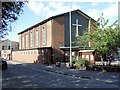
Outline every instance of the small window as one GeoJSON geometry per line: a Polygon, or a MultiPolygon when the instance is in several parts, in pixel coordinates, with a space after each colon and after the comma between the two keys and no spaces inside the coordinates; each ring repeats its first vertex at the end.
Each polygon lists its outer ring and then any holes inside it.
{"type": "Polygon", "coordinates": [[[89,59],[89,55],[86,55],[86,59],[90,60],[89,59]]]}
{"type": "Polygon", "coordinates": [[[84,58],[84,55],[82,55],[82,58],[84,58]]]}
{"type": "Polygon", "coordinates": [[[31,53],[32,55],[32,50],[31,53]]]}
{"type": "Polygon", "coordinates": [[[93,55],[90,55],[90,60],[94,60],[93,55]]]}
{"type": "Polygon", "coordinates": [[[74,52],[72,52],[72,56],[74,56],[74,52]]]}

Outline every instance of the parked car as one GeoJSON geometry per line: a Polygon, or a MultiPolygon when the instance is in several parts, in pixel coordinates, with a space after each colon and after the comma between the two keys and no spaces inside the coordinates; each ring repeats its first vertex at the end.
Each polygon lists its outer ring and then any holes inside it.
{"type": "Polygon", "coordinates": [[[2,69],[2,70],[6,70],[7,68],[7,61],[3,58],[0,57],[0,65],[2,69]]]}

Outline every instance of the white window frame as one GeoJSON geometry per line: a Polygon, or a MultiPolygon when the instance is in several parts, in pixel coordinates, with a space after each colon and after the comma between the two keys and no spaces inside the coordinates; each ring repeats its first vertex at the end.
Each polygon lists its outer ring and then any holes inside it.
{"type": "Polygon", "coordinates": [[[92,55],[90,55],[90,60],[94,60],[94,56],[92,55]]]}
{"type": "Polygon", "coordinates": [[[86,59],[90,60],[89,59],[89,55],[86,55],[86,59]]]}
{"type": "Polygon", "coordinates": [[[36,30],[36,46],[38,46],[38,38],[39,34],[37,33],[40,31],[36,30]]]}
{"type": "Polygon", "coordinates": [[[22,48],[24,48],[24,35],[22,35],[22,48]]]}
{"type": "Polygon", "coordinates": [[[26,48],[28,48],[28,33],[26,33],[26,48]]]}
{"type": "Polygon", "coordinates": [[[82,55],[82,57],[83,59],[85,55],[82,55]]]}
{"type": "Polygon", "coordinates": [[[42,45],[45,45],[46,43],[46,27],[44,25],[42,28],[42,45]]]}
{"type": "Polygon", "coordinates": [[[32,44],[33,36],[31,31],[30,33],[30,44],[31,48],[32,46],[33,42],[32,44]]]}
{"type": "Polygon", "coordinates": [[[72,56],[74,56],[74,52],[72,52],[72,56]]]}

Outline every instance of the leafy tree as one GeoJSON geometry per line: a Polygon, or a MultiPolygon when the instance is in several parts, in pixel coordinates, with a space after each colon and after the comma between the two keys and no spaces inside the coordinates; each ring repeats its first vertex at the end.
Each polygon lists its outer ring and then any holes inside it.
{"type": "Polygon", "coordinates": [[[23,10],[23,7],[25,2],[2,2],[2,25],[1,23],[2,27],[0,30],[1,35],[2,33],[1,37],[5,37],[5,35],[8,35],[8,32],[11,31],[11,24],[18,19],[18,17],[22,14],[23,10]]]}
{"type": "Polygon", "coordinates": [[[83,46],[85,47],[83,48],[89,48],[95,50],[96,52],[99,56],[100,57],[103,64],[104,66],[103,60],[103,56],[107,54],[109,51],[110,55],[110,59],[109,66],[113,58],[113,53],[116,52],[117,52],[118,48],[119,46],[120,48],[120,32],[118,31],[119,29],[117,24],[115,27],[115,23],[116,24],[118,20],[115,21],[112,25],[108,26],[107,25],[109,20],[105,20],[103,16],[103,13],[100,18],[99,17],[96,24],[92,23],[92,20],[91,23],[91,30],[89,32],[85,32],[83,36],[78,36],[77,39],[80,40],[75,43],[79,43],[83,46]],[[94,42],[94,43],[93,47],[89,47],[83,43],[88,42],[90,41],[90,42],[94,42]]]}

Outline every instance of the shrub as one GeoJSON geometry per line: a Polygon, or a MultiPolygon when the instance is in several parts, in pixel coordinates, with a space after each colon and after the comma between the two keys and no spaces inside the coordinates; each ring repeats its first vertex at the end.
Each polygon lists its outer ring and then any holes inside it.
{"type": "Polygon", "coordinates": [[[120,64],[116,64],[115,66],[120,67],[120,64]]]}
{"type": "Polygon", "coordinates": [[[74,58],[72,58],[72,64],[75,64],[76,63],[76,59],[74,58]]]}
{"type": "Polygon", "coordinates": [[[87,59],[82,58],[78,58],[78,59],[75,64],[76,64],[76,68],[78,69],[82,69],[86,66],[93,66],[92,62],[91,64],[87,59]]]}
{"type": "MultiPolygon", "coordinates": [[[[72,64],[75,64],[76,62],[76,58],[72,58],[72,64]]],[[[69,64],[71,63],[69,62],[68,62],[69,64]]]]}

